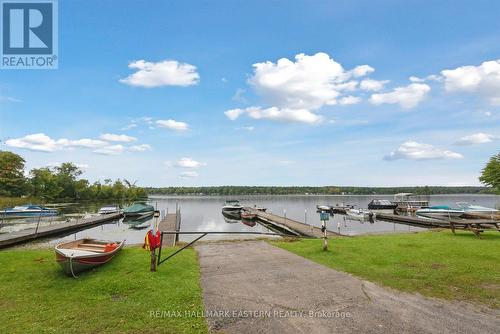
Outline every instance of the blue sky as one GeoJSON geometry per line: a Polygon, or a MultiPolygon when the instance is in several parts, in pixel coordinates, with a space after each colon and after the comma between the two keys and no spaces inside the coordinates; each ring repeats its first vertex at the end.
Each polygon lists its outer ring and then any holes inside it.
{"type": "Polygon", "coordinates": [[[15,151],[26,159],[28,169],[71,161],[81,165],[88,179],[126,178],[148,186],[188,185],[346,185],[369,186],[422,185],[479,185],[477,177],[489,157],[499,151],[500,134],[500,4],[496,1],[228,1],[59,1],[59,70],[0,70],[0,149],[15,151]]]}

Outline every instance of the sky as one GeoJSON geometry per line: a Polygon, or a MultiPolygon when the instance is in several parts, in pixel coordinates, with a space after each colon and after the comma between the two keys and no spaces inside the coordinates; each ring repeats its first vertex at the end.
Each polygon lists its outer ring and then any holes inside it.
{"type": "Polygon", "coordinates": [[[27,170],[71,161],[80,166],[90,181],[125,178],[142,186],[287,185],[401,186],[424,185],[479,185],[478,175],[490,157],[500,151],[500,3],[496,1],[163,1],[101,1],[59,0],[59,67],[55,70],[0,70],[0,149],[17,153],[25,157],[27,170]]]}

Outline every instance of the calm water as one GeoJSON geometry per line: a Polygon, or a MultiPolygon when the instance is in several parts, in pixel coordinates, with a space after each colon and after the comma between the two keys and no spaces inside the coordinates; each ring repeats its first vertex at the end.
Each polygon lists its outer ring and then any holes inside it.
{"type": "MultiPolygon", "coordinates": [[[[150,203],[154,205],[160,210],[175,212],[176,205],[180,206],[182,217],[181,231],[246,231],[269,232],[269,230],[258,224],[252,227],[244,224],[240,221],[231,221],[225,220],[221,213],[221,207],[227,199],[239,199],[242,204],[250,206],[256,205],[268,208],[268,212],[270,212],[320,227],[319,215],[316,211],[316,204],[336,205],[341,203],[355,205],[360,208],[366,208],[368,203],[375,198],[392,199],[392,196],[274,196],[264,196],[207,197],[150,196],[150,203]]],[[[40,241],[43,244],[54,244],[64,241],[68,241],[84,237],[91,237],[103,239],[116,240],[126,239],[128,244],[135,244],[142,243],[147,229],[137,230],[130,228],[132,224],[120,221],[105,224],[62,237],[40,241]]],[[[371,233],[416,231],[421,229],[399,224],[378,221],[373,223],[353,220],[347,220],[341,215],[336,215],[328,222],[328,229],[350,235],[371,233]]],[[[489,207],[500,207],[500,196],[490,195],[435,195],[429,197],[430,205],[447,205],[454,206],[456,202],[463,201],[489,207]]],[[[99,206],[79,205],[74,205],[63,210],[67,212],[96,212],[99,206]]],[[[224,235],[210,235],[204,238],[208,240],[247,238],[252,236],[224,235]]],[[[181,236],[182,241],[192,240],[195,236],[181,236]]],[[[153,225],[153,218],[148,223],[153,225]]]]}

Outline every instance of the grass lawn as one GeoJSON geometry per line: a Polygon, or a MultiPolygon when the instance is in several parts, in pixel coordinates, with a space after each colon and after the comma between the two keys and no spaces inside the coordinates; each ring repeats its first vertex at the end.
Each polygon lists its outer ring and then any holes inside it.
{"type": "MultiPolygon", "coordinates": [[[[78,279],[65,276],[55,260],[54,250],[5,250],[0,252],[0,333],[174,333],[207,333],[207,328],[203,317],[192,316],[197,311],[199,315],[203,309],[201,288],[199,284],[199,267],[196,252],[192,249],[185,250],[161,265],[156,273],[151,273],[149,269],[150,253],[138,247],[124,248],[113,261],[92,271],[81,273],[78,279]],[[152,317],[150,311],[170,311],[171,317],[152,317]],[[171,311],[181,311],[180,315],[171,311]]],[[[173,249],[163,248],[163,254],[172,253],[173,249]]]]}
{"type": "Polygon", "coordinates": [[[483,239],[477,239],[471,232],[458,232],[455,236],[449,231],[430,231],[418,233],[360,236],[349,238],[337,238],[329,240],[329,251],[322,252],[322,240],[278,241],[271,243],[275,245],[316,262],[339,270],[351,273],[364,279],[404,291],[421,293],[426,296],[480,303],[495,308],[500,308],[500,233],[496,232],[483,233],[483,239]]]}

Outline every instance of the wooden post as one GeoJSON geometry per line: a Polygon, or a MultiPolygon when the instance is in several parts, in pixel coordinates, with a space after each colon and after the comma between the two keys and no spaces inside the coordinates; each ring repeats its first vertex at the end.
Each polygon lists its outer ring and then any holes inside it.
{"type": "Polygon", "coordinates": [[[151,250],[151,265],[150,269],[153,273],[154,272],[156,271],[156,252],[153,248],[153,250],[151,250]]]}

